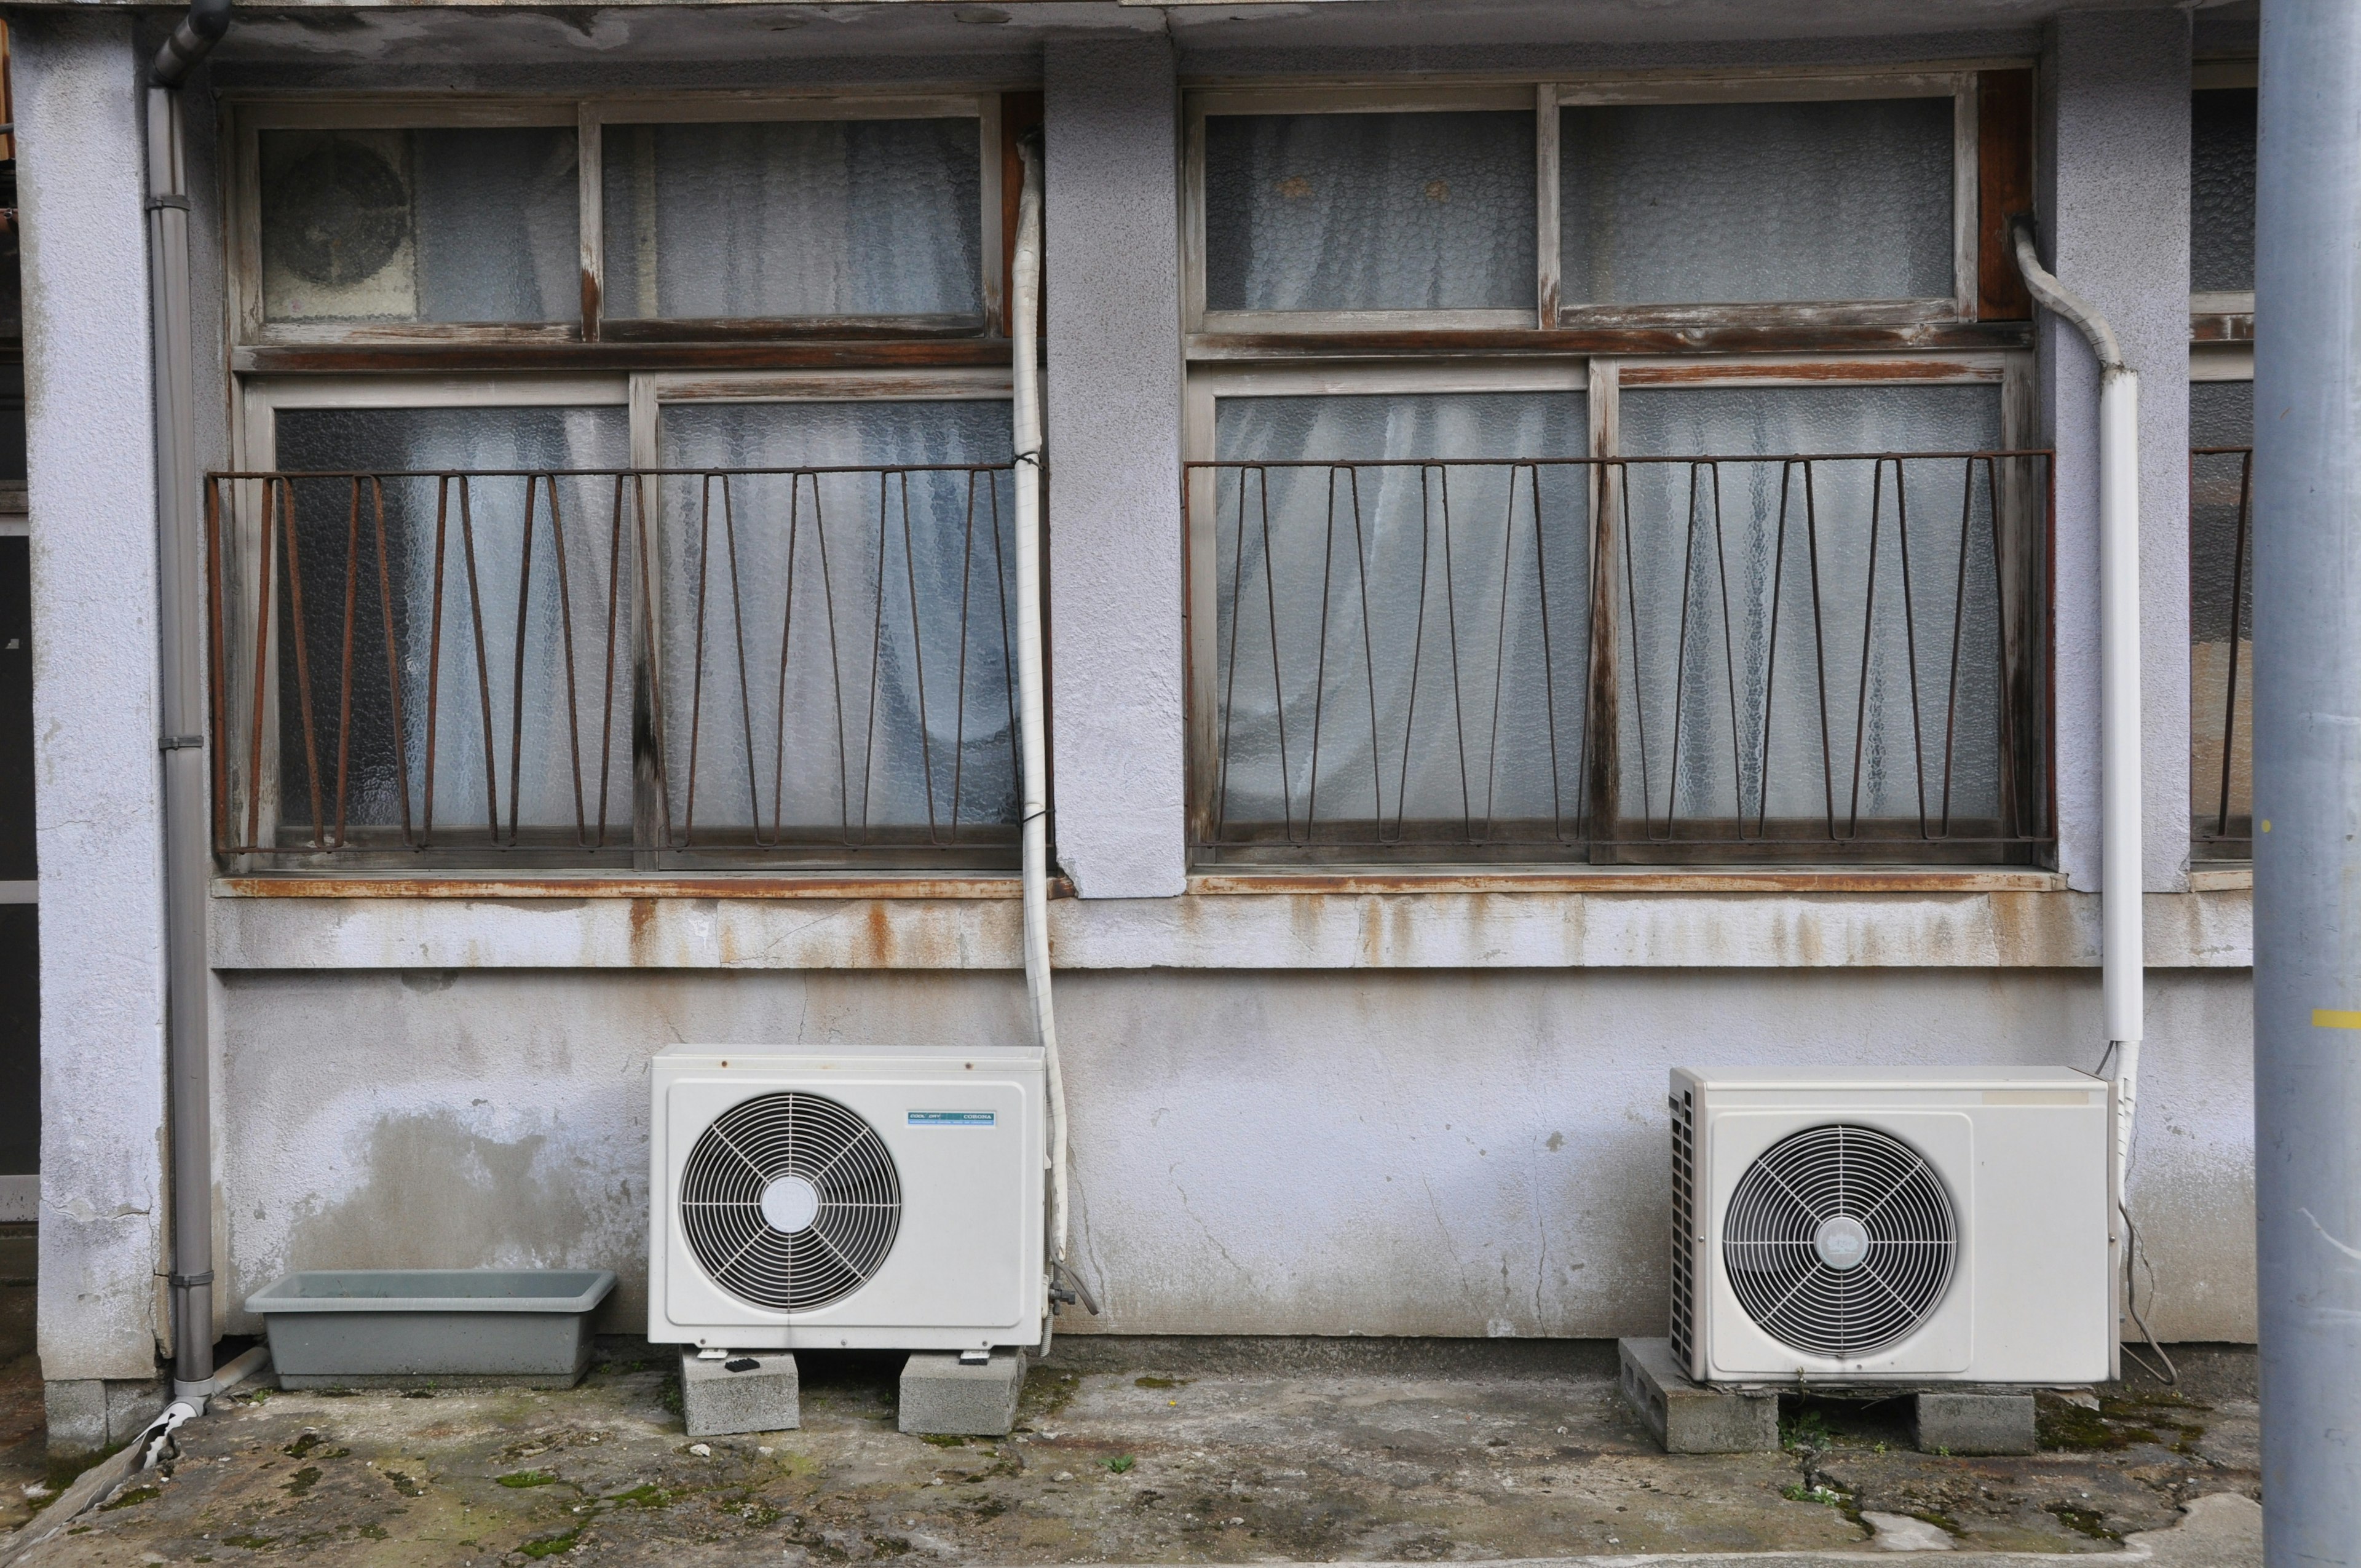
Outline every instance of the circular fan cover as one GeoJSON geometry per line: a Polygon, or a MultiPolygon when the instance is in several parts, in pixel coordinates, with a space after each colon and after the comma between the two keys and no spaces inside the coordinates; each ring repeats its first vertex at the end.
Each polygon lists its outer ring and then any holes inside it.
{"type": "Polygon", "coordinates": [[[1918,1328],[1943,1296],[1956,1262],[1959,1231],[1949,1195],[1935,1171],[1916,1150],[1891,1135],[1859,1125],[1829,1124],[1797,1132],[1774,1145],[1749,1166],[1731,1197],[1724,1221],[1723,1255],[1733,1291],[1752,1321],[1780,1342],[1798,1351],[1838,1359],[1857,1359],[1899,1342],[1918,1328]]]}
{"type": "Polygon", "coordinates": [[[890,1254],[902,1206],[897,1173],[889,1151],[873,1127],[845,1106],[819,1095],[781,1091],[741,1102],[717,1119],[696,1142],[683,1168],[677,1203],[684,1237],[709,1276],[727,1291],[750,1303],[779,1310],[807,1311],[840,1299],[863,1285],[890,1254]]]}
{"type": "Polygon", "coordinates": [[[304,154],[273,181],[275,198],[264,219],[271,253],[298,276],[316,284],[346,288],[375,277],[396,256],[410,229],[410,198],[398,171],[380,151],[354,137],[330,136],[304,154]]]}

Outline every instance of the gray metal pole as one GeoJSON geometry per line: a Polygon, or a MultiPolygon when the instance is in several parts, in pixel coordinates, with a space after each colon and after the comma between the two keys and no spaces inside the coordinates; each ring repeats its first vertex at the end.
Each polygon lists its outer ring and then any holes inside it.
{"type": "Polygon", "coordinates": [[[2255,1047],[2263,1485],[2268,1565],[2361,1564],[2361,6],[2349,0],[2265,0],[2262,19],[2256,413],[2255,658],[2255,1047]]]}

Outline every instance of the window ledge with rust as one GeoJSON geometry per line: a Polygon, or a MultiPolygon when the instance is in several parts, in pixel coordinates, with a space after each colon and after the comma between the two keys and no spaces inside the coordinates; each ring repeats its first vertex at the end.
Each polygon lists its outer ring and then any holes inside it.
{"type": "Polygon", "coordinates": [[[2063,873],[2038,869],[1932,867],[1825,868],[1643,867],[1510,868],[1478,867],[1361,868],[1329,867],[1310,869],[1236,868],[1191,873],[1189,892],[1205,895],[1455,894],[1610,894],[1631,893],[1708,894],[1950,894],[2063,892],[2068,886],[2063,873]]]}
{"type": "MultiPolygon", "coordinates": [[[[522,874],[444,873],[288,872],[217,876],[211,886],[215,898],[513,900],[523,899],[724,899],[928,900],[1017,899],[1021,882],[1016,872],[943,875],[936,873],[691,873],[553,871],[522,874]]],[[[1071,886],[1062,879],[1052,879],[1051,897],[1071,897],[1071,886]]]]}

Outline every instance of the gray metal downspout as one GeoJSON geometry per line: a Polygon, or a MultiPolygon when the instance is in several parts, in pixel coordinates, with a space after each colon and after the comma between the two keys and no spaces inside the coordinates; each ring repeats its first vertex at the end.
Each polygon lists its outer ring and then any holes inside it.
{"type": "Polygon", "coordinates": [[[2361,1563],[2361,8],[2349,0],[2266,0],[2261,17],[2255,412],[2254,1016],[2258,1316],[2265,1562],[2272,1568],[2361,1563]]]}
{"type": "Polygon", "coordinates": [[[181,86],[229,25],[230,0],[195,0],[152,62],[147,105],[148,220],[159,543],[159,743],[162,750],[167,980],[167,1035],[171,1202],[171,1299],[174,1397],[201,1409],[213,1383],[214,1331],[206,887],[209,858],[203,688],[200,482],[194,432],[194,376],[185,140],[181,86]]]}

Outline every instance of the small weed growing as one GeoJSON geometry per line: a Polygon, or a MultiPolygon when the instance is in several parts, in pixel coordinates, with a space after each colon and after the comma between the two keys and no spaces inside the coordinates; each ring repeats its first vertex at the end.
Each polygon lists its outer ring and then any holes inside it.
{"type": "Polygon", "coordinates": [[[1824,1451],[1832,1446],[1832,1435],[1820,1410],[1807,1409],[1781,1422],[1781,1441],[1783,1448],[1789,1451],[1806,1449],[1824,1451]]]}
{"type": "Polygon", "coordinates": [[[1105,1467],[1112,1473],[1117,1475],[1126,1474],[1135,1468],[1136,1461],[1133,1456],[1126,1454],[1104,1461],[1105,1467]]]}
{"type": "Polygon", "coordinates": [[[1825,1485],[1807,1486],[1799,1482],[1791,1484],[1782,1489],[1782,1496],[1791,1501],[1817,1503],[1832,1508],[1844,1508],[1846,1501],[1843,1494],[1825,1485]]]}
{"type": "Polygon", "coordinates": [[[498,1485],[511,1489],[523,1489],[544,1486],[554,1483],[559,1478],[552,1472],[526,1469],[500,1475],[495,1478],[498,1485]]]}
{"type": "Polygon", "coordinates": [[[645,1509],[664,1508],[672,1501],[672,1495],[653,1483],[644,1483],[639,1486],[610,1497],[608,1501],[645,1509]]]}
{"type": "Polygon", "coordinates": [[[2046,1509],[2069,1528],[2092,1539],[2119,1541],[2122,1538],[2120,1532],[2106,1528],[2103,1515],[2094,1510],[2079,1508],[2061,1502],[2048,1505],[2046,1509]]]}

